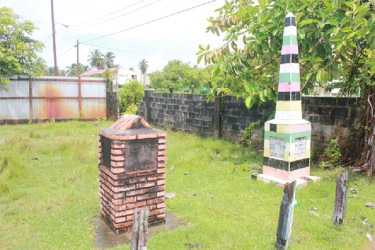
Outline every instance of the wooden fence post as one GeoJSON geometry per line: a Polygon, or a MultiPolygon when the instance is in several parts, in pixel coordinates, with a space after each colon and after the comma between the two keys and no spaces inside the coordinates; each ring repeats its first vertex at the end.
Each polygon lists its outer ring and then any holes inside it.
{"type": "Polygon", "coordinates": [[[295,202],[295,197],[296,181],[295,181],[285,184],[282,202],[280,206],[278,225],[276,236],[277,236],[277,241],[275,247],[277,249],[287,249],[289,244],[291,234],[293,219],[293,215],[295,202]]]}
{"type": "Polygon", "coordinates": [[[344,218],[346,213],[346,205],[348,196],[347,189],[348,176],[348,172],[347,171],[342,174],[338,176],[336,184],[336,192],[334,208],[333,220],[333,224],[336,226],[342,224],[344,218]]]}
{"type": "Polygon", "coordinates": [[[118,98],[118,93],[116,92],[109,92],[107,89],[106,94],[106,115],[107,119],[114,120],[114,121],[118,119],[118,111],[119,107],[118,98]]]}
{"type": "Polygon", "coordinates": [[[81,120],[85,117],[83,115],[82,104],[82,86],[81,77],[78,75],[77,83],[78,87],[78,95],[79,111],[79,120],[81,120]]]}
{"type": "Polygon", "coordinates": [[[33,92],[32,94],[33,90],[33,83],[32,78],[33,77],[29,76],[29,122],[32,122],[33,120],[33,92]]]}
{"type": "Polygon", "coordinates": [[[132,230],[131,250],[147,250],[148,236],[148,224],[149,210],[143,210],[139,212],[137,207],[134,212],[134,220],[132,230]]]}

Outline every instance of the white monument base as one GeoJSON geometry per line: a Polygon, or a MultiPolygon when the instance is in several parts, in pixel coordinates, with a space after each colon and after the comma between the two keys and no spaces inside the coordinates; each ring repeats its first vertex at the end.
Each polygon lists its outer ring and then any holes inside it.
{"type": "MultiPolygon", "coordinates": [[[[266,183],[272,183],[277,185],[278,186],[283,188],[286,183],[288,183],[288,181],[283,179],[278,178],[271,175],[264,174],[260,173],[254,173],[253,175],[252,173],[252,178],[257,180],[261,180],[265,182],[266,183]]],[[[313,176],[310,175],[308,176],[301,177],[296,179],[298,188],[299,187],[303,187],[307,186],[309,182],[314,182],[319,180],[320,178],[321,177],[313,176]]]]}

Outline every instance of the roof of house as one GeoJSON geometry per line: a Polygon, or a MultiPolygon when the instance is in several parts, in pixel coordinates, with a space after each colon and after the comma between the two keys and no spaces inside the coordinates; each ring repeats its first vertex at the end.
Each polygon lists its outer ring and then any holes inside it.
{"type": "MultiPolygon", "coordinates": [[[[84,72],[79,76],[85,76],[98,75],[102,74],[105,70],[104,69],[102,70],[89,70],[85,72],[84,72]]],[[[118,68],[109,68],[110,71],[113,72],[118,70],[118,68]]]]}

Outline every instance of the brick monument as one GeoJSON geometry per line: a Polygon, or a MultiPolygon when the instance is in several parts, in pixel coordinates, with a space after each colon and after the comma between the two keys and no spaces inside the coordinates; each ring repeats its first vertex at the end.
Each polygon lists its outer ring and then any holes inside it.
{"type": "Polygon", "coordinates": [[[309,121],[302,119],[302,111],[300,85],[300,76],[298,56],[297,29],[295,16],[290,12],[285,19],[285,23],[281,53],[281,58],[275,119],[270,120],[265,123],[264,134],[264,149],[263,174],[256,174],[256,177],[262,179],[267,182],[275,182],[281,185],[296,180],[300,185],[317,178],[310,176],[310,156],[311,134],[311,124],[309,121]]]}
{"type": "Polygon", "coordinates": [[[99,147],[99,169],[100,185],[99,189],[100,195],[100,211],[102,216],[117,234],[128,231],[132,227],[134,218],[134,209],[143,210],[149,209],[149,224],[161,223],[165,221],[166,213],[165,197],[166,191],[165,170],[166,156],[166,132],[154,129],[143,119],[139,116],[133,115],[124,115],[117,120],[110,128],[100,130],[99,147]]]}

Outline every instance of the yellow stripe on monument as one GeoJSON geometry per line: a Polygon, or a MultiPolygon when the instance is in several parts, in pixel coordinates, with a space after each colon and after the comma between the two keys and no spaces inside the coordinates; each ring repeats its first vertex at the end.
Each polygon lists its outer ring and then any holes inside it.
{"type": "Polygon", "coordinates": [[[278,124],[277,127],[277,132],[282,133],[288,133],[287,129],[288,125],[280,124],[278,124]]]}
{"type": "Polygon", "coordinates": [[[276,110],[302,110],[301,101],[277,101],[276,106],[276,110]]]}
{"type": "Polygon", "coordinates": [[[264,148],[264,157],[270,157],[270,149],[268,148],[264,148]]]}

